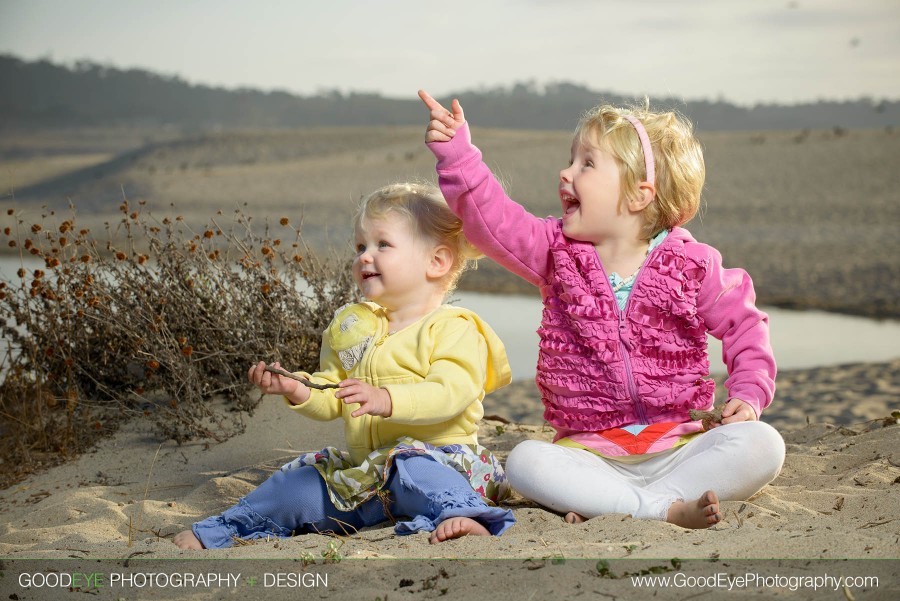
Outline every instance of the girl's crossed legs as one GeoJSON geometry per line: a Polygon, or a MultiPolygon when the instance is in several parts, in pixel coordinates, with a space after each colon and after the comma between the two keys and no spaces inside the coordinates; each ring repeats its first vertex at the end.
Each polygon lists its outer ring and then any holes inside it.
{"type": "Polygon", "coordinates": [[[745,500],[777,477],[783,464],[785,449],[783,440],[774,428],[762,422],[741,422],[714,428],[681,447],[638,463],[630,464],[607,459],[585,450],[532,440],[521,443],[510,453],[506,466],[506,472],[512,486],[522,495],[558,512],[570,512],[566,521],[577,521],[608,513],[627,513],[636,518],[664,520],[689,528],[702,528],[719,522],[718,500],[745,500]]]}
{"type": "Polygon", "coordinates": [[[172,541],[179,547],[193,549],[231,547],[235,538],[247,540],[270,537],[288,537],[296,533],[333,532],[340,534],[349,534],[358,529],[388,521],[389,515],[413,517],[411,521],[399,522],[394,529],[400,534],[410,534],[421,530],[434,531],[430,542],[437,542],[469,534],[486,535],[499,535],[515,522],[509,510],[487,506],[461,474],[427,456],[409,455],[397,458],[385,489],[389,492],[387,506],[376,496],[349,512],[339,511],[330,500],[323,481],[317,470],[310,466],[276,472],[234,506],[219,515],[195,523],[192,528],[176,535],[172,541]]]}

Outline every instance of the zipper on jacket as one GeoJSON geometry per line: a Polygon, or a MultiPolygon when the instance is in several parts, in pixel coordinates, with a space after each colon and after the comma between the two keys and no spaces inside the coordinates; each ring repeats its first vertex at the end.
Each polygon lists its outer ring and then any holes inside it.
{"type": "Polygon", "coordinates": [[[626,325],[624,312],[619,312],[619,341],[625,367],[627,382],[627,387],[633,403],[636,413],[642,424],[649,424],[649,422],[643,404],[640,400],[635,383],[629,353],[635,347],[632,341],[625,337],[627,324],[626,325]]]}
{"type": "Polygon", "coordinates": [[[639,269],[632,286],[624,310],[620,310],[608,276],[599,259],[606,284],[610,291],[613,304],[618,316],[619,326],[619,345],[625,367],[627,382],[627,387],[637,415],[643,425],[650,424],[647,416],[645,407],[638,394],[635,382],[629,353],[635,348],[634,342],[627,335],[627,323],[625,318],[631,305],[632,298],[643,273],[645,266],[649,263],[650,259],[665,242],[665,240],[651,251],[639,269]]]}

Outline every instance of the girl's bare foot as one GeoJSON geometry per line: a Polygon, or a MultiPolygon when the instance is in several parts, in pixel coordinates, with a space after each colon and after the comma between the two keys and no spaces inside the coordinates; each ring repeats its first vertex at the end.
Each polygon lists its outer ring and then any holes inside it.
{"type": "Polygon", "coordinates": [[[189,549],[200,550],[205,548],[199,539],[194,534],[191,530],[187,530],[180,532],[173,537],[173,543],[178,547],[182,549],[189,549]]]}
{"type": "Polygon", "coordinates": [[[446,540],[457,538],[468,535],[486,536],[490,536],[489,531],[481,524],[473,519],[465,517],[452,517],[440,523],[435,530],[429,540],[431,544],[442,542],[446,540]]]}
{"type": "Polygon", "coordinates": [[[572,524],[587,522],[587,518],[577,513],[573,512],[568,512],[564,518],[565,522],[572,524]]]}
{"type": "Polygon", "coordinates": [[[719,501],[714,491],[708,490],[695,501],[676,501],[669,508],[666,521],[682,527],[696,529],[707,528],[720,522],[722,518],[719,508],[719,501]]]}

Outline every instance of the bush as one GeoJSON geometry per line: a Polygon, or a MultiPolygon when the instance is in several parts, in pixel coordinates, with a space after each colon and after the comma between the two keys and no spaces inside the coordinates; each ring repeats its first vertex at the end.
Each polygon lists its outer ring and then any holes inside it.
{"type": "Polygon", "coordinates": [[[0,429],[6,464],[6,485],[40,465],[52,464],[81,452],[133,415],[152,420],[161,436],[181,442],[199,436],[221,441],[243,430],[242,417],[259,403],[251,397],[246,372],[255,360],[278,361],[290,369],[314,370],[318,363],[321,334],[337,308],[353,300],[354,288],[346,260],[320,260],[311,254],[302,239],[300,228],[283,216],[274,227],[266,222],[257,231],[254,220],[239,208],[229,220],[220,212],[198,231],[179,216],[157,219],[140,204],[135,211],[126,200],[120,207],[123,216],[117,224],[106,224],[106,242],[98,242],[88,229],[78,229],[74,206],[60,223],[52,212],[31,223],[10,209],[4,233],[9,247],[20,253],[22,268],[0,281],[0,329],[7,343],[0,385],[0,429]],[[275,229],[287,239],[271,234],[275,229]]]}

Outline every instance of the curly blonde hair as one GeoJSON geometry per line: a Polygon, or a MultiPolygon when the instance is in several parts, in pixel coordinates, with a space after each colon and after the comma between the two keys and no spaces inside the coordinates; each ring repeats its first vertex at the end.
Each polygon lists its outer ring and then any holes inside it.
{"type": "Polygon", "coordinates": [[[461,220],[451,211],[437,186],[421,183],[405,182],[391,184],[374,191],[361,200],[353,220],[354,229],[359,230],[366,219],[379,219],[392,212],[401,215],[408,220],[416,235],[435,244],[446,245],[453,253],[453,264],[445,279],[446,293],[453,290],[463,272],[476,266],[477,259],[484,256],[469,241],[463,233],[461,220]]]}
{"type": "Polygon", "coordinates": [[[694,134],[692,125],[688,119],[674,112],[652,112],[648,107],[620,108],[609,105],[600,105],[586,112],[582,117],[575,131],[575,139],[578,143],[599,148],[613,155],[619,165],[624,202],[639,196],[639,183],[646,181],[647,175],[641,143],[635,126],[622,115],[631,115],[640,120],[648,134],[655,162],[655,198],[643,211],[642,238],[649,240],[662,230],[685,224],[695,216],[700,208],[701,194],[705,179],[705,165],[701,146],[694,134]]]}

